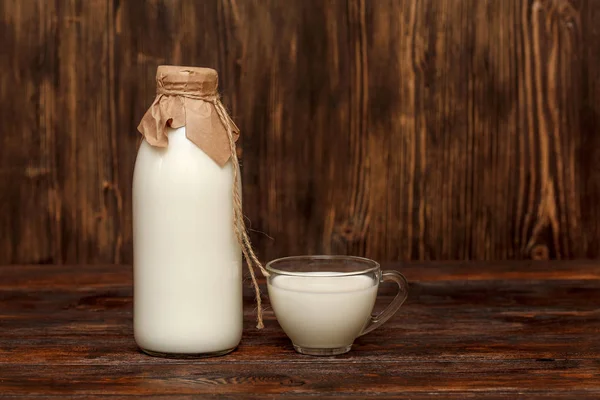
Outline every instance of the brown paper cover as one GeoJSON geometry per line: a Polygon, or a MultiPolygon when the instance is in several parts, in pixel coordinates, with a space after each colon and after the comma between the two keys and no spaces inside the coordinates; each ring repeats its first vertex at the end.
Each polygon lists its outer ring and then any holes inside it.
{"type": "MultiPolygon", "coordinates": [[[[218,101],[218,74],[214,69],[206,68],[171,66],[159,66],[156,73],[157,91],[156,98],[141,120],[138,129],[150,145],[160,147],[168,147],[167,127],[173,128],[186,127],[186,137],[200,148],[220,166],[224,166],[232,155],[226,128],[221,121],[215,108],[214,101],[218,101]]],[[[239,136],[239,129],[227,115],[235,141],[239,136]]]]}

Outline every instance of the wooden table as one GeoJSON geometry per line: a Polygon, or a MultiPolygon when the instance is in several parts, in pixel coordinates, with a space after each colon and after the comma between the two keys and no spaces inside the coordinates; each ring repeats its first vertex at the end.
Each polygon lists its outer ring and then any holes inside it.
{"type": "MultiPolygon", "coordinates": [[[[397,315],[381,328],[357,340],[352,352],[342,356],[318,358],[296,354],[269,310],[266,314],[266,327],[262,332],[255,329],[251,291],[247,292],[244,338],[237,351],[225,357],[190,361],[153,358],[139,352],[132,337],[132,275],[130,266],[0,266],[0,396],[26,397],[45,396],[91,398],[105,396],[155,395],[205,398],[211,395],[270,398],[288,395],[299,398],[307,395],[363,397],[377,395],[387,398],[492,398],[539,397],[600,399],[600,262],[419,263],[387,265],[403,271],[411,283],[409,300],[397,315]]],[[[381,308],[394,287],[382,288],[381,308]]]]}

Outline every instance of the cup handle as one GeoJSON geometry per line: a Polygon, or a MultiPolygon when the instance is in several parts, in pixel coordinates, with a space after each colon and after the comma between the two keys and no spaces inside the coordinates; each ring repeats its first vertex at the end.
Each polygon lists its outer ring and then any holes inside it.
{"type": "Polygon", "coordinates": [[[380,314],[371,316],[370,320],[359,336],[361,336],[370,332],[379,327],[394,315],[402,305],[408,296],[408,283],[405,277],[397,271],[391,270],[382,271],[380,282],[387,282],[392,281],[397,283],[399,288],[399,292],[392,301],[380,314]]]}

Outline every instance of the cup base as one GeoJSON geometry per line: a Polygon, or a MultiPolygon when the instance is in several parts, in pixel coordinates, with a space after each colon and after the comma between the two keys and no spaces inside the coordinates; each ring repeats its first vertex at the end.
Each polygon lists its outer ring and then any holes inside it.
{"type": "Polygon", "coordinates": [[[151,356],[156,357],[176,359],[194,359],[214,357],[222,356],[232,352],[237,348],[233,346],[233,348],[220,351],[211,352],[205,353],[168,353],[158,352],[142,348],[140,348],[143,352],[151,356]]]}
{"type": "Polygon", "coordinates": [[[293,346],[296,352],[307,355],[316,356],[332,356],[344,354],[351,350],[352,344],[346,346],[335,348],[311,348],[299,346],[294,344],[293,346]]]}

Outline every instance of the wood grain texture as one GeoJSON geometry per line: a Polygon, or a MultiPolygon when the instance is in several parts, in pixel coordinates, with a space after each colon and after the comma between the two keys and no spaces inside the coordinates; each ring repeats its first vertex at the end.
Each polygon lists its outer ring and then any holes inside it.
{"type": "MultiPolygon", "coordinates": [[[[227,356],[200,360],[177,360],[149,357],[140,352],[132,340],[131,266],[77,265],[0,266],[0,395],[20,398],[57,397],[149,396],[266,398],[349,397],[411,398],[494,399],[522,397],[556,399],[576,398],[591,399],[600,397],[600,314],[594,301],[600,296],[600,266],[597,262],[561,262],[433,263],[388,264],[386,268],[402,270],[410,282],[410,297],[398,314],[380,328],[357,340],[351,352],[341,356],[318,358],[296,354],[269,309],[265,316],[265,330],[255,330],[253,294],[249,289],[245,297],[244,337],[238,349],[227,356]]],[[[377,305],[380,309],[390,300],[388,288],[384,287],[377,305]]]]}
{"type": "Polygon", "coordinates": [[[325,253],[362,255],[382,260],[594,258],[600,256],[600,30],[600,3],[592,0],[315,0],[293,1],[265,0],[107,0],[50,2],[7,0],[0,5],[0,45],[3,49],[0,95],[0,263],[128,263],[132,262],[131,180],[138,140],[136,125],[154,96],[156,67],[161,64],[209,66],[219,70],[223,99],[243,133],[239,146],[243,170],[245,208],[259,256],[265,260],[290,254],[325,253]]]}

